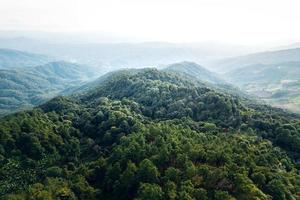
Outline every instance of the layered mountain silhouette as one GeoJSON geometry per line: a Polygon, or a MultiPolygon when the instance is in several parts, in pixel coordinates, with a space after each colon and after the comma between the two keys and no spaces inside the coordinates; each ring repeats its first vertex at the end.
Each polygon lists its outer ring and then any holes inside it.
{"type": "Polygon", "coordinates": [[[0,49],[0,69],[20,68],[32,67],[35,66],[45,64],[48,62],[53,61],[53,58],[51,58],[47,56],[20,51],[9,49],[0,49]]]}
{"type": "Polygon", "coordinates": [[[33,67],[6,69],[0,69],[0,88],[1,92],[0,97],[0,114],[3,115],[7,113],[13,112],[30,107],[38,105],[56,96],[68,87],[77,86],[87,81],[95,75],[88,67],[62,61],[58,62],[51,62],[46,64],[33,67]]]}

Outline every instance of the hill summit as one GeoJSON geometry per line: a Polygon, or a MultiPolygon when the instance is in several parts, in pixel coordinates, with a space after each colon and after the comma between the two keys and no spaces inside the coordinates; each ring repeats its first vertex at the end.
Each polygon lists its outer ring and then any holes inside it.
{"type": "Polygon", "coordinates": [[[84,94],[79,94],[69,97],[58,97],[30,111],[20,112],[0,119],[0,153],[1,163],[0,194],[6,199],[26,198],[43,199],[181,199],[231,200],[236,199],[299,199],[300,188],[297,161],[300,157],[300,117],[277,109],[243,100],[238,97],[215,90],[183,75],[152,69],[145,69],[131,73],[121,72],[113,76],[109,76],[97,86],[84,94]]]}

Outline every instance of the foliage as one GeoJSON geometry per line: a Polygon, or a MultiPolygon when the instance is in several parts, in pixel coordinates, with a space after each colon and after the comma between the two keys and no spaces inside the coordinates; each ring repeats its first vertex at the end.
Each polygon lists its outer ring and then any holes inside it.
{"type": "Polygon", "coordinates": [[[115,199],[202,199],[209,200],[217,199],[240,200],[263,199],[300,199],[300,175],[296,164],[300,151],[300,124],[299,116],[268,107],[246,102],[238,97],[216,91],[174,74],[148,69],[133,74],[125,73],[106,80],[97,88],[88,93],[71,97],[58,97],[35,109],[7,116],[0,120],[0,193],[3,199],[115,199]]]}

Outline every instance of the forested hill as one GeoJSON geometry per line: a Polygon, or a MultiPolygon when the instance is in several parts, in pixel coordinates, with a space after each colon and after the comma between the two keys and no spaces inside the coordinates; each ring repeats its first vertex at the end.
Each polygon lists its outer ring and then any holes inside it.
{"type": "MultiPolygon", "coordinates": [[[[246,97],[250,97],[236,87],[226,82],[220,78],[214,73],[197,64],[198,63],[183,61],[185,62],[174,63],[163,67],[159,67],[160,71],[179,76],[181,76],[181,79],[186,79],[194,84],[202,87],[206,86],[212,88],[214,88],[223,92],[229,93],[237,96],[246,97]]],[[[64,94],[85,93],[96,88],[98,86],[109,80],[119,77],[122,75],[133,75],[140,72],[144,70],[148,68],[137,69],[132,68],[130,69],[123,69],[115,71],[110,72],[100,77],[94,81],[85,84],[78,87],[70,88],[62,92],[64,94]]]]}
{"type": "Polygon", "coordinates": [[[41,104],[57,95],[68,87],[78,86],[88,79],[94,76],[93,72],[88,67],[62,61],[57,62],[51,62],[44,65],[20,69],[21,68],[7,69],[0,69],[0,116],[13,112],[41,104]]]}
{"type": "Polygon", "coordinates": [[[214,88],[223,92],[242,97],[251,98],[251,97],[241,90],[235,86],[225,81],[218,75],[210,71],[198,64],[193,62],[184,61],[184,62],[175,63],[168,65],[164,68],[161,70],[163,71],[171,73],[179,74],[190,80],[190,81],[199,82],[208,86],[209,87],[214,88]]]}
{"type": "Polygon", "coordinates": [[[183,61],[185,62],[182,62],[171,64],[165,67],[163,70],[169,72],[183,73],[190,76],[194,77],[196,79],[202,80],[202,81],[214,84],[223,84],[226,82],[225,81],[221,79],[218,75],[197,64],[198,63],[183,61]]]}
{"type": "Polygon", "coordinates": [[[0,69],[20,68],[33,67],[39,65],[45,64],[51,61],[53,61],[53,58],[38,54],[29,53],[21,51],[9,49],[0,49],[0,69]]]}
{"type": "Polygon", "coordinates": [[[300,150],[300,117],[266,106],[245,103],[237,97],[214,90],[182,76],[152,69],[147,69],[132,73],[123,73],[116,76],[108,76],[99,86],[85,94],[71,97],[58,97],[35,109],[8,116],[0,120],[0,193],[4,199],[134,199],[142,200],[153,199],[182,199],[241,200],[258,199],[273,200],[289,199],[296,200],[300,198],[299,154],[300,150]]]}

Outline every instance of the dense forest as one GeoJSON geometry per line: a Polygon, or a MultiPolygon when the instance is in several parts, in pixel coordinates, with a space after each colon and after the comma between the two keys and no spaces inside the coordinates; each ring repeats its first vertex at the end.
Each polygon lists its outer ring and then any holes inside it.
{"type": "Polygon", "coordinates": [[[128,73],[121,73],[108,76],[96,87],[88,91],[67,97],[58,97],[32,110],[16,113],[0,119],[0,191],[1,199],[9,200],[26,199],[127,199],[144,200],[148,199],[191,200],[195,199],[212,200],[284,200],[300,200],[300,116],[264,105],[259,104],[247,99],[215,89],[185,75],[160,71],[151,68],[128,73]]]}

